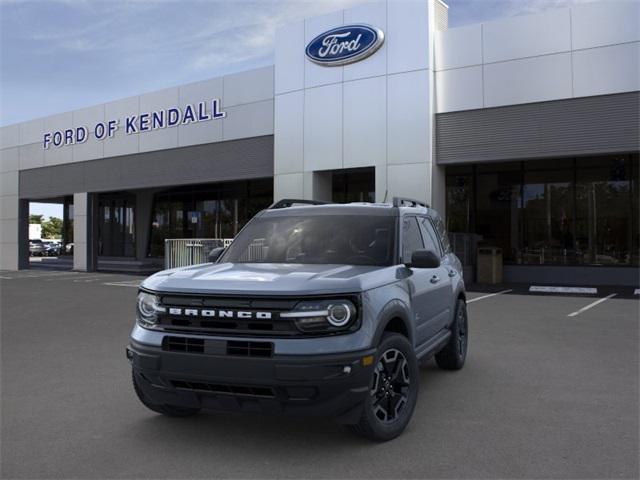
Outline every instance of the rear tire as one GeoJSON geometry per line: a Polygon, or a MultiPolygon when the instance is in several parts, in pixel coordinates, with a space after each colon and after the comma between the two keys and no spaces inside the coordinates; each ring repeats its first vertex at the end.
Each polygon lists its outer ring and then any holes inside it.
{"type": "Polygon", "coordinates": [[[362,414],[357,424],[350,426],[355,433],[375,441],[389,441],[402,433],[411,419],[417,400],[419,385],[419,372],[417,360],[412,346],[405,336],[395,333],[385,333],[379,346],[375,361],[375,367],[372,375],[369,394],[364,402],[362,414]]]}
{"type": "Polygon", "coordinates": [[[466,302],[462,299],[458,299],[455,316],[451,329],[451,336],[448,342],[442,350],[435,355],[436,362],[439,368],[447,370],[458,370],[463,368],[466,359],[468,340],[468,322],[466,306],[466,302]]]}
{"type": "Polygon", "coordinates": [[[190,417],[200,412],[200,408],[189,408],[181,407],[165,404],[153,404],[144,393],[140,387],[134,371],[132,371],[132,379],[134,390],[142,404],[152,411],[171,417],[190,417]]]}

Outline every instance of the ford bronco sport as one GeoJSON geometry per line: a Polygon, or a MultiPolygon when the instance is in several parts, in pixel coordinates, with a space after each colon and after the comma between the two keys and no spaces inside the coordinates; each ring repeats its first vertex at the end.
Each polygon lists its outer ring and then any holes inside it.
{"type": "Polygon", "coordinates": [[[415,409],[420,379],[418,362],[434,356],[438,366],[448,370],[461,369],[465,361],[468,337],[464,284],[459,259],[452,253],[441,217],[431,208],[414,200],[395,198],[392,204],[326,204],[301,200],[284,200],[259,213],[243,228],[229,247],[212,251],[210,263],[159,272],[142,282],[137,300],[137,320],[126,352],[133,368],[133,386],[141,402],[152,411],[171,416],[190,416],[203,408],[331,417],[374,440],[388,440],[402,433],[415,409]]]}

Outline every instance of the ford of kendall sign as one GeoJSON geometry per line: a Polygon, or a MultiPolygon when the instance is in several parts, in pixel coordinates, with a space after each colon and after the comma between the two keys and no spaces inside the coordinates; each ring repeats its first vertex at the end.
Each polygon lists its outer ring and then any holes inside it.
{"type": "Polygon", "coordinates": [[[115,118],[99,122],[94,125],[78,125],[73,128],[47,132],[43,136],[43,148],[48,150],[51,146],[62,147],[86,142],[90,133],[97,140],[103,140],[113,138],[118,130],[123,131],[127,135],[142,133],[159,129],[169,128],[188,124],[220,119],[226,117],[226,112],[222,111],[220,99],[214,98],[208,102],[204,101],[194,104],[188,104],[182,108],[178,107],[140,113],[128,116],[122,119],[115,118]]]}
{"type": "Polygon", "coordinates": [[[350,25],[336,28],[323,33],[312,40],[306,47],[306,55],[311,61],[324,66],[339,66],[359,61],[374,53],[384,43],[384,34],[382,30],[366,25],[350,25]]]}

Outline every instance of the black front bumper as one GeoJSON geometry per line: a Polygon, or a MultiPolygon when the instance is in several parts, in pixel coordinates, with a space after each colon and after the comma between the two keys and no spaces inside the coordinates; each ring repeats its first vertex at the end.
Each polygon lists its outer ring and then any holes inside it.
{"type": "Polygon", "coordinates": [[[261,358],[166,351],[159,347],[152,347],[132,341],[127,349],[127,356],[131,362],[136,380],[144,395],[155,404],[164,404],[183,407],[268,413],[290,415],[332,417],[343,423],[355,423],[360,415],[362,402],[368,395],[373,363],[364,366],[363,358],[376,354],[374,349],[335,355],[275,356],[267,358],[261,358]]]}

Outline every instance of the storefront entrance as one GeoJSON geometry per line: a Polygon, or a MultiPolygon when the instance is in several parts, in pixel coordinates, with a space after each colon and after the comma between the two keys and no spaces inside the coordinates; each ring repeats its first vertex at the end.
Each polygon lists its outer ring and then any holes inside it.
{"type": "Polygon", "coordinates": [[[98,255],[106,257],[135,257],[136,246],[135,215],[136,195],[129,193],[111,193],[99,195],[98,202],[98,255]]]}
{"type": "Polygon", "coordinates": [[[480,243],[502,248],[505,265],[530,265],[639,266],[639,231],[638,227],[639,167],[638,154],[619,155],[501,163],[491,163],[446,167],[447,224],[451,232],[473,233],[481,236],[480,243]]]}

